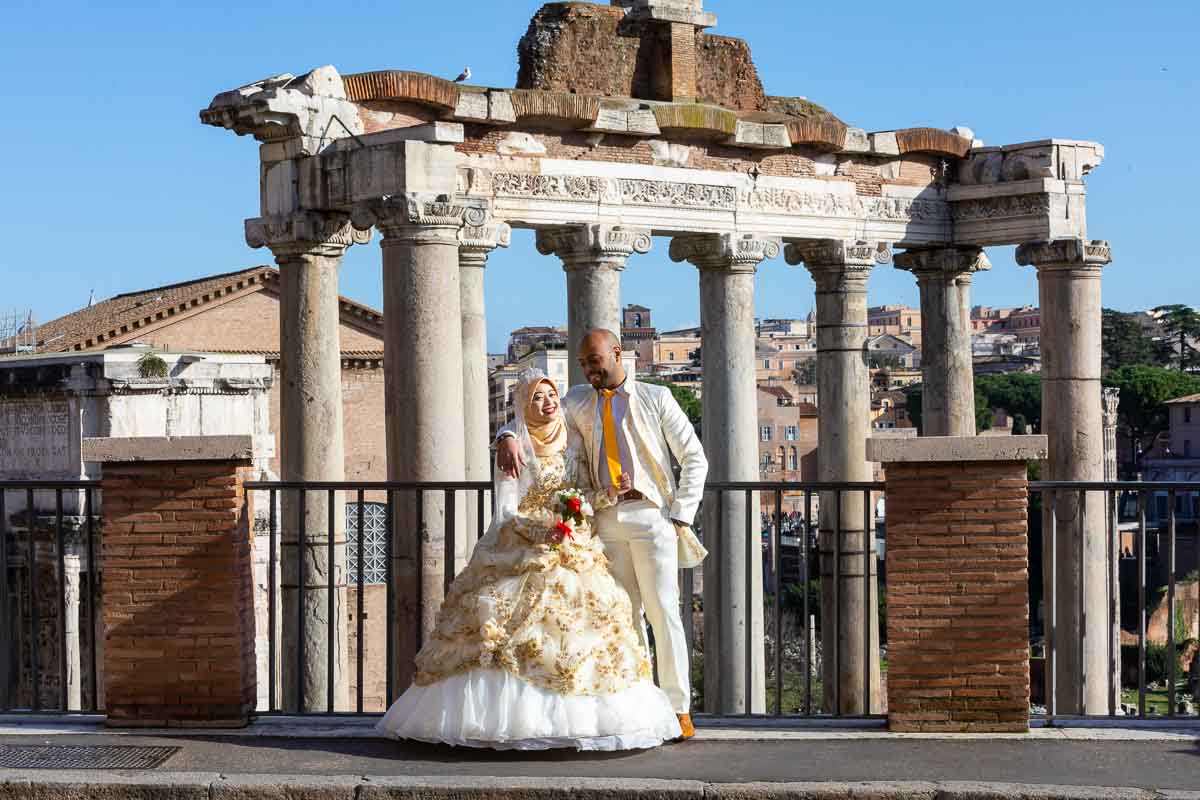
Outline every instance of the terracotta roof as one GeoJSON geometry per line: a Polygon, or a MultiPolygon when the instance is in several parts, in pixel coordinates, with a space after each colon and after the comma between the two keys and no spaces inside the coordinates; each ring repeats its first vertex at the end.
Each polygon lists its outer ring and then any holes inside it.
{"type": "Polygon", "coordinates": [[[780,399],[789,400],[793,399],[792,394],[782,387],[778,386],[758,386],[759,390],[772,395],[780,399]]]}
{"type": "Polygon", "coordinates": [[[802,416],[814,416],[818,415],[818,408],[816,405],[806,402],[801,402],[796,404],[796,407],[802,416]]]}
{"type": "MultiPolygon", "coordinates": [[[[56,352],[102,348],[137,338],[141,330],[190,310],[229,296],[254,292],[270,286],[273,293],[279,291],[272,285],[278,278],[278,269],[268,266],[259,266],[251,268],[119,295],[38,326],[38,349],[44,352],[56,352]]],[[[365,305],[342,298],[342,311],[360,319],[367,328],[382,328],[382,313],[365,305]]]]}

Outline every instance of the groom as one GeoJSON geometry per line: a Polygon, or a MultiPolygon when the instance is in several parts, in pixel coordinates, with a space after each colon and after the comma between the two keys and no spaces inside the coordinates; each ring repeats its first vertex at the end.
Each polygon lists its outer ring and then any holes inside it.
{"type": "MultiPolygon", "coordinates": [[[[654,632],[660,684],[678,713],[684,740],[695,735],[689,712],[691,695],[687,644],[679,609],[677,529],[690,527],[702,497],[708,462],[691,424],[667,387],[638,382],[623,369],[621,342],[611,331],[596,328],[583,337],[578,358],[590,386],[574,386],[561,401],[569,436],[588,458],[591,486],[577,487],[584,490],[616,487],[621,494],[618,504],[597,512],[596,532],[605,547],[613,576],[627,591],[633,604],[635,628],[645,636],[639,609],[643,609],[654,632]],[[671,460],[672,454],[682,467],[679,485],[675,483],[671,460]]],[[[501,432],[497,467],[514,478],[525,465],[515,440],[501,432]]]]}

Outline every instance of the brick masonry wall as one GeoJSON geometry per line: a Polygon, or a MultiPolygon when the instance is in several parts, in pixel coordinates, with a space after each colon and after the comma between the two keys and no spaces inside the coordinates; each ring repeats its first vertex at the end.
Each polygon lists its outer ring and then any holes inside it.
{"type": "Polygon", "coordinates": [[[233,727],[247,724],[256,696],[250,519],[252,515],[242,484],[252,476],[249,462],[159,462],[104,465],[103,586],[104,668],[109,726],[233,727]]]}
{"type": "Polygon", "coordinates": [[[1018,732],[1028,730],[1030,689],[1028,635],[1028,489],[1024,462],[976,463],[888,464],[887,469],[887,625],[889,649],[888,700],[889,726],[894,731],[1018,732]]]}

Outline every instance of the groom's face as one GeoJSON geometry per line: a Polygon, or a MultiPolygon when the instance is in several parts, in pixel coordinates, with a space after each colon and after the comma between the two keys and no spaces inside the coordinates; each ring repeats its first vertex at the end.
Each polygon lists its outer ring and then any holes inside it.
{"type": "Polygon", "coordinates": [[[589,340],[584,342],[579,355],[580,364],[589,383],[594,389],[615,388],[620,384],[620,379],[618,367],[620,363],[620,349],[605,342],[594,342],[589,340]]]}

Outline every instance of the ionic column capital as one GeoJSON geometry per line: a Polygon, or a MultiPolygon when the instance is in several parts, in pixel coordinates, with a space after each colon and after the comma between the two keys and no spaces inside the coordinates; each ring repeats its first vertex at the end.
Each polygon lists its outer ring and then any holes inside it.
{"type": "Polygon", "coordinates": [[[977,272],[991,270],[992,264],[981,247],[950,247],[946,248],[908,250],[894,256],[894,266],[898,269],[912,272],[919,282],[932,281],[956,282],[961,281],[969,282],[972,275],[977,272]]]}
{"type": "Polygon", "coordinates": [[[855,240],[827,240],[806,240],[790,243],[785,249],[785,259],[789,265],[796,266],[803,264],[813,276],[818,285],[818,290],[830,290],[848,283],[861,282],[864,286],[872,269],[879,264],[888,263],[892,258],[890,243],[855,240]]]}
{"type": "Polygon", "coordinates": [[[1016,255],[1017,263],[1022,266],[1035,266],[1040,273],[1048,271],[1093,271],[1097,273],[1106,265],[1111,263],[1111,248],[1108,242],[1102,240],[1063,239],[1059,240],[1027,243],[1018,247],[1016,255]]]}
{"type": "Polygon", "coordinates": [[[634,253],[645,254],[653,247],[650,229],[593,224],[580,226],[569,226],[539,229],[537,233],[536,245],[539,252],[544,255],[556,255],[563,261],[565,270],[602,267],[623,271],[627,259],[634,253]]]}
{"type": "Polygon", "coordinates": [[[371,237],[370,230],[356,230],[346,214],[309,211],[300,211],[288,215],[272,216],[245,220],[245,239],[250,248],[268,247],[277,259],[306,255],[330,257],[341,257],[352,244],[367,244],[371,237]]]}
{"type": "Polygon", "coordinates": [[[671,259],[676,262],[688,262],[702,270],[716,270],[734,273],[745,272],[754,273],[762,261],[777,258],[781,250],[781,240],[769,237],[757,237],[751,234],[703,234],[676,237],[672,240],[669,253],[671,259]]]}
{"type": "Polygon", "coordinates": [[[487,260],[492,251],[499,247],[508,248],[511,241],[511,227],[506,223],[498,222],[479,226],[465,225],[459,232],[460,266],[484,268],[487,260]]]}
{"type": "Polygon", "coordinates": [[[481,227],[487,223],[489,214],[486,208],[453,201],[449,196],[418,193],[398,194],[356,203],[350,217],[356,229],[365,230],[374,227],[379,229],[386,243],[390,240],[433,243],[458,243],[459,232],[464,226],[481,227]]]}

